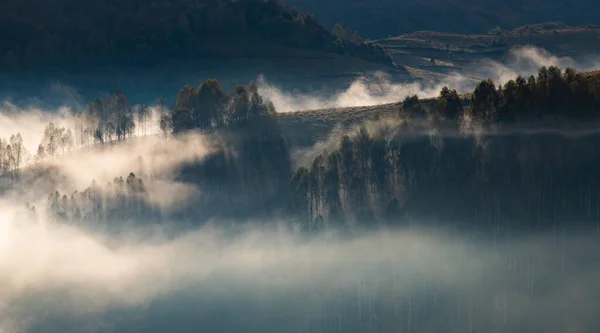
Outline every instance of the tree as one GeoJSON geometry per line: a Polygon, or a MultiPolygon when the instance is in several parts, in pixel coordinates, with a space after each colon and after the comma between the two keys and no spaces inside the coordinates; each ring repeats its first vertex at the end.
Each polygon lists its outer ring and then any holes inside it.
{"type": "Polygon", "coordinates": [[[148,106],[146,105],[141,105],[136,108],[136,112],[135,113],[137,117],[137,121],[139,126],[137,126],[140,131],[141,131],[141,135],[145,136],[146,135],[147,127],[147,121],[150,115],[150,110],[148,106]]]}
{"type": "MultiPolygon", "coordinates": [[[[190,130],[194,129],[194,120],[192,112],[189,108],[185,107],[178,107],[180,108],[175,108],[172,112],[170,119],[171,123],[170,124],[173,133],[177,134],[186,132],[190,130]]],[[[161,125],[162,123],[162,117],[161,119],[161,125]]]]}
{"type": "Polygon", "coordinates": [[[249,116],[250,112],[250,96],[248,90],[243,85],[238,85],[235,89],[233,96],[231,98],[232,101],[230,109],[230,117],[234,122],[238,122],[247,120],[249,116]]]}
{"type": "Polygon", "coordinates": [[[15,169],[19,169],[22,165],[25,153],[25,150],[23,146],[23,139],[20,133],[16,133],[18,134],[11,136],[10,141],[10,145],[12,146],[12,150],[14,162],[14,167],[15,169]]]}
{"type": "Polygon", "coordinates": [[[104,144],[104,133],[101,127],[98,127],[94,132],[94,137],[98,143],[102,144],[103,142],[104,144]]]}
{"type": "Polygon", "coordinates": [[[69,152],[72,150],[73,144],[73,138],[72,131],[68,128],[61,138],[61,144],[63,155],[65,152],[69,152]]]}
{"type": "Polygon", "coordinates": [[[198,117],[198,119],[210,119],[210,125],[221,126],[225,121],[224,107],[228,100],[227,94],[217,80],[213,79],[208,79],[200,87],[198,91],[199,107],[200,112],[208,114],[205,116],[198,117]]]}
{"type": "Polygon", "coordinates": [[[159,119],[159,127],[162,135],[165,139],[169,137],[169,136],[173,131],[173,123],[171,115],[167,113],[162,113],[159,119]]]}
{"type": "Polygon", "coordinates": [[[410,116],[417,114],[421,114],[425,111],[417,95],[412,95],[414,96],[406,96],[403,102],[402,106],[402,110],[408,114],[410,116]]]}
{"type": "Polygon", "coordinates": [[[63,127],[57,127],[54,123],[50,122],[45,128],[42,143],[44,146],[46,154],[51,157],[55,157],[59,152],[63,146],[63,137],[67,130],[63,127]]]}
{"type": "Polygon", "coordinates": [[[135,121],[134,123],[133,117],[131,113],[126,113],[121,115],[118,122],[117,131],[117,136],[119,140],[124,138],[126,137],[130,137],[133,135],[135,126],[135,121]]]}
{"type": "Polygon", "coordinates": [[[438,114],[442,115],[450,119],[455,119],[463,113],[464,111],[461,100],[456,90],[450,90],[448,87],[444,86],[440,92],[437,103],[438,114]]]}
{"type": "Polygon", "coordinates": [[[4,166],[5,173],[15,170],[15,159],[13,149],[11,145],[9,144],[10,145],[6,145],[5,150],[6,157],[5,158],[5,168],[4,166]]]}
{"type": "Polygon", "coordinates": [[[36,159],[38,163],[44,160],[46,156],[46,152],[43,144],[39,144],[37,150],[36,155],[36,159]]]}
{"type": "Polygon", "coordinates": [[[496,114],[500,98],[499,94],[494,83],[491,79],[487,79],[480,82],[475,89],[472,96],[471,105],[472,106],[471,111],[474,117],[481,120],[492,120],[496,114]]]}

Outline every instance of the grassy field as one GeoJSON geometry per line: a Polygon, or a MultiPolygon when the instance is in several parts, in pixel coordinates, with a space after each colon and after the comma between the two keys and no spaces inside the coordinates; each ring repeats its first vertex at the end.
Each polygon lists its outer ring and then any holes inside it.
{"type": "MultiPolygon", "coordinates": [[[[402,102],[369,106],[338,108],[332,108],[281,113],[279,118],[285,134],[290,144],[293,149],[310,147],[320,141],[326,141],[336,126],[341,126],[341,130],[350,130],[358,125],[363,124],[365,121],[395,117],[403,112],[402,102]]],[[[424,107],[430,106],[436,102],[435,98],[421,100],[424,107]]],[[[464,104],[468,103],[471,94],[461,94],[464,104]]]]}
{"type": "Polygon", "coordinates": [[[472,67],[478,62],[484,59],[499,61],[505,60],[511,48],[522,46],[532,46],[544,49],[557,57],[570,57],[577,60],[583,58],[592,56],[600,52],[600,28],[592,26],[583,26],[573,27],[558,23],[545,23],[525,26],[509,31],[499,30],[484,34],[460,34],[425,31],[407,34],[378,41],[393,58],[396,64],[404,66],[414,76],[432,75],[431,73],[441,73],[460,72],[468,66],[472,67]]]}

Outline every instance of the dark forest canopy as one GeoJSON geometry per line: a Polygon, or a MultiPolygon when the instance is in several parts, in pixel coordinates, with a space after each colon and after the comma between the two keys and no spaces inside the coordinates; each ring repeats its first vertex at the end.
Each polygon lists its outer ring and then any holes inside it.
{"type": "Polygon", "coordinates": [[[332,26],[336,23],[349,24],[366,38],[383,38],[422,30],[463,33],[485,33],[499,26],[504,29],[512,29],[524,25],[544,22],[561,21],[570,25],[600,25],[600,19],[597,14],[600,10],[600,3],[596,1],[578,0],[516,0],[494,1],[462,0],[430,0],[426,1],[416,0],[383,0],[378,2],[359,0],[288,0],[289,4],[316,14],[327,26],[332,26]]]}
{"type": "Polygon", "coordinates": [[[372,61],[390,64],[390,59],[379,46],[355,40],[344,40],[338,36],[354,36],[350,33],[336,34],[322,26],[314,16],[284,5],[279,0],[163,0],[159,1],[127,0],[123,1],[103,0],[92,1],[62,0],[49,2],[38,0],[9,0],[0,2],[0,29],[2,36],[0,43],[0,62],[3,68],[15,70],[35,66],[118,65],[141,65],[176,59],[196,59],[200,57],[220,57],[277,56],[282,46],[291,57],[295,48],[340,53],[372,61]]]}
{"type": "MultiPolygon", "coordinates": [[[[600,75],[595,72],[580,72],[542,67],[536,76],[515,78],[498,87],[492,80],[483,80],[470,95],[461,95],[445,86],[435,100],[421,100],[416,96],[407,96],[395,119],[367,123],[356,132],[343,136],[336,149],[321,154],[312,163],[293,172],[290,149],[276,112],[269,102],[263,100],[252,83],[226,92],[216,80],[208,80],[198,87],[187,86],[182,88],[170,110],[164,107],[160,122],[165,138],[191,131],[199,131],[218,140],[217,150],[204,160],[181,165],[176,172],[177,180],[203,189],[205,195],[193,198],[168,218],[194,223],[218,216],[235,219],[276,216],[293,219],[309,231],[335,226],[404,225],[416,220],[439,221],[460,221],[484,228],[517,227],[566,227],[568,221],[600,224],[600,182],[596,170],[600,162],[593,152],[600,139],[595,133],[575,137],[535,130],[510,132],[517,128],[533,129],[549,121],[560,130],[569,130],[568,124],[597,121],[600,115],[600,75]]],[[[90,197],[90,189],[71,197],[55,192],[50,195],[49,203],[58,218],[71,220],[84,215],[80,207],[98,207],[93,217],[114,215],[125,209],[122,216],[132,218],[146,214],[145,189],[150,184],[131,175],[128,182],[117,178],[108,197],[90,197]],[[126,184],[136,184],[138,191],[130,191],[126,184]]],[[[106,108],[131,110],[125,98],[117,94],[100,102],[104,114],[111,115],[106,108]]],[[[65,141],[65,130],[50,126],[41,146],[61,150],[51,143],[65,141]]],[[[14,169],[19,140],[17,134],[5,150],[4,166],[14,169]]],[[[113,128],[105,123],[120,117],[95,118],[102,128],[113,128]]]]}
{"type": "Polygon", "coordinates": [[[338,149],[318,156],[310,166],[297,169],[291,180],[291,207],[298,220],[308,222],[308,229],[320,229],[327,226],[351,223],[390,224],[408,224],[410,220],[424,217],[432,221],[461,221],[467,223],[486,221],[485,228],[500,228],[501,222],[523,227],[542,227],[564,223],[566,217],[572,218],[574,224],[583,221],[590,223],[600,223],[600,179],[595,170],[600,161],[592,152],[599,139],[596,134],[574,139],[559,134],[535,133],[496,135],[485,131],[499,125],[511,127],[518,123],[533,125],[548,120],[560,120],[563,126],[571,122],[597,120],[600,115],[600,77],[595,73],[578,73],[569,68],[564,73],[557,67],[542,67],[537,77],[517,78],[497,87],[492,80],[482,81],[466,101],[445,86],[437,99],[424,105],[416,96],[406,97],[400,115],[405,118],[426,117],[433,121],[419,131],[402,121],[395,125],[381,124],[378,129],[369,131],[364,126],[354,135],[343,135],[338,149]],[[483,132],[478,135],[469,132],[468,127],[474,125],[483,132]]]}
{"type": "MultiPolygon", "coordinates": [[[[212,141],[214,151],[203,160],[180,164],[174,171],[176,180],[202,189],[203,195],[194,197],[168,216],[162,216],[160,209],[148,204],[148,193],[142,179],[150,176],[141,172],[131,173],[127,179],[116,178],[113,183],[100,187],[94,183],[89,188],[71,195],[55,192],[48,197],[48,206],[57,221],[86,225],[93,228],[100,224],[114,230],[111,221],[132,222],[141,220],[160,221],[165,218],[198,223],[214,217],[235,218],[265,217],[286,203],[288,185],[292,170],[289,148],[279,124],[277,115],[272,104],[263,100],[253,82],[246,86],[239,85],[231,92],[225,91],[217,80],[209,79],[198,87],[187,86],[181,89],[174,104],[169,109],[160,104],[157,109],[161,114],[158,119],[161,135],[165,140],[191,132],[200,132],[212,141]]],[[[76,135],[82,135],[84,144],[105,144],[110,141],[127,139],[132,136],[132,131],[117,130],[128,123],[119,119],[133,119],[133,112],[139,124],[147,113],[145,106],[132,108],[120,91],[103,100],[97,99],[89,104],[85,112],[77,116],[79,129],[76,135]]],[[[45,151],[46,144],[42,143],[40,151],[45,151]]]]}

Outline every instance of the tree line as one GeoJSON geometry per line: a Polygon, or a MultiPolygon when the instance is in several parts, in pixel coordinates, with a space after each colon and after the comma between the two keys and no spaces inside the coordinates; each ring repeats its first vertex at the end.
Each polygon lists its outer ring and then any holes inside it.
{"type": "MultiPolygon", "coordinates": [[[[114,141],[118,141],[135,136],[143,136],[153,132],[153,117],[151,108],[144,104],[133,107],[121,91],[117,91],[103,99],[97,98],[94,101],[90,102],[84,112],[77,113],[75,116],[75,125],[76,135],[81,146],[85,146],[97,143],[102,143],[114,141]]],[[[163,101],[159,100],[155,109],[159,112],[166,112],[166,108],[163,101]]]]}
{"type": "Polygon", "coordinates": [[[76,191],[69,195],[55,191],[48,196],[47,201],[48,211],[55,221],[89,227],[104,227],[116,230],[122,222],[131,222],[146,223],[159,220],[160,212],[149,203],[147,190],[143,180],[131,172],[126,179],[119,177],[103,186],[98,184],[94,180],[83,192],[76,191]]]}
{"type": "MultiPolygon", "coordinates": [[[[217,80],[208,80],[197,87],[185,86],[178,94],[173,105],[162,113],[158,121],[165,139],[191,131],[199,131],[210,137],[218,149],[204,160],[182,164],[175,170],[176,180],[197,186],[204,192],[183,205],[175,217],[196,222],[218,216],[244,219],[253,216],[267,216],[286,207],[286,214],[310,230],[318,230],[332,226],[373,225],[385,224],[406,225],[425,216],[427,221],[452,220],[477,223],[486,228],[508,227],[519,220],[519,226],[536,227],[546,226],[563,227],[564,217],[576,217],[582,221],[600,224],[600,179],[594,171],[599,159],[589,153],[600,138],[591,134],[573,140],[559,135],[537,134],[489,135],[484,132],[478,135],[461,132],[465,121],[476,122],[484,127],[505,124],[509,127],[519,122],[534,123],[547,118],[561,117],[566,120],[594,119],[600,98],[600,81],[598,75],[551,67],[540,69],[537,77],[517,78],[497,87],[491,80],[483,80],[471,94],[461,95],[445,86],[435,100],[420,100],[416,95],[405,98],[396,123],[378,123],[378,127],[364,125],[355,134],[343,136],[337,149],[321,154],[309,165],[292,172],[289,147],[272,104],[263,100],[253,83],[226,92],[217,80]],[[410,122],[420,117],[429,119],[424,122],[410,122]]],[[[124,200],[103,201],[109,211],[124,200]]],[[[53,194],[48,201],[64,201],[63,195],[53,194]]],[[[62,140],[44,138],[45,145],[62,140]]],[[[72,210],[65,216],[80,217],[72,210]]],[[[102,118],[96,119],[119,119],[113,116],[102,118]]],[[[62,133],[59,129],[47,133],[62,133]]]]}
{"type": "Polygon", "coordinates": [[[155,127],[159,127],[164,135],[169,135],[172,129],[168,126],[163,126],[155,117],[160,120],[160,115],[166,115],[169,111],[161,99],[153,109],[147,105],[132,106],[122,92],[117,91],[103,99],[97,98],[89,103],[85,109],[73,112],[69,125],[62,127],[50,121],[45,127],[43,135],[35,151],[31,152],[27,150],[23,144],[23,136],[19,133],[13,134],[9,140],[0,139],[0,175],[10,174],[16,177],[21,168],[49,159],[53,159],[60,155],[70,152],[74,149],[128,139],[137,136],[144,136],[156,133],[155,127]],[[157,115],[152,114],[155,110],[157,115]]]}
{"type": "MultiPolygon", "coordinates": [[[[520,76],[501,85],[497,85],[490,79],[481,81],[474,90],[466,106],[459,103],[459,97],[455,90],[450,91],[447,87],[443,88],[437,100],[437,113],[451,119],[456,119],[462,116],[488,124],[499,123],[510,123],[558,118],[585,120],[596,118],[600,109],[600,75],[595,72],[578,72],[571,68],[567,68],[564,72],[556,66],[547,67],[543,66],[538,72],[537,77],[532,75],[527,78],[520,76]]],[[[411,110],[419,105],[418,97],[413,96],[405,100],[411,110]]]]}
{"type": "Polygon", "coordinates": [[[128,139],[137,136],[156,134],[156,128],[164,138],[191,130],[199,130],[207,133],[226,128],[241,128],[253,118],[253,130],[259,130],[263,127],[277,126],[276,113],[272,103],[263,101],[254,82],[246,86],[239,85],[230,94],[224,90],[217,80],[207,80],[197,88],[186,86],[178,93],[174,105],[167,107],[161,98],[153,109],[146,105],[132,106],[126,97],[120,90],[102,99],[98,98],[88,103],[85,109],[75,111],[72,116],[71,127],[59,126],[53,122],[49,122],[44,129],[43,136],[35,152],[31,153],[23,145],[23,139],[20,133],[15,134],[8,140],[0,140],[0,175],[18,171],[22,167],[70,152],[74,149],[128,139]]]}
{"type": "Polygon", "coordinates": [[[43,136],[35,154],[33,154],[27,150],[23,143],[23,136],[19,133],[11,135],[10,140],[4,140],[0,139],[0,176],[4,176],[8,175],[7,179],[15,180],[19,175],[20,170],[35,163],[40,162],[49,157],[53,158],[58,155],[70,152],[74,145],[73,136],[71,130],[64,127],[58,127],[52,121],[45,127],[43,136]]]}
{"type": "Polygon", "coordinates": [[[0,175],[13,173],[28,163],[31,158],[31,155],[23,145],[23,139],[20,133],[11,135],[10,140],[2,140],[0,137],[0,175]]]}
{"type": "Polygon", "coordinates": [[[288,144],[280,125],[276,111],[272,103],[264,100],[260,95],[255,84],[251,83],[246,86],[239,85],[229,92],[225,91],[218,81],[213,79],[204,81],[199,87],[186,86],[180,90],[170,111],[162,115],[160,121],[161,130],[166,136],[183,134],[192,130],[203,133],[213,140],[217,150],[201,162],[182,165],[176,172],[178,180],[195,185],[203,191],[202,197],[190,201],[183,210],[180,218],[194,220],[200,216],[243,217],[268,215],[286,202],[288,181],[291,174],[291,163],[288,144]]]}
{"type": "MultiPolygon", "coordinates": [[[[196,186],[202,190],[202,194],[192,198],[169,218],[196,222],[217,216],[232,218],[254,215],[264,216],[285,203],[291,168],[289,149],[272,103],[263,100],[253,82],[246,86],[239,85],[231,92],[226,92],[217,80],[207,80],[198,87],[187,86],[181,89],[171,108],[158,107],[163,110],[157,120],[163,137],[167,140],[191,131],[202,133],[210,139],[216,148],[214,152],[202,160],[183,164],[174,170],[175,180],[196,186]]],[[[114,181],[101,195],[96,185],[70,196],[55,191],[48,196],[48,206],[58,219],[70,223],[95,224],[114,219],[127,217],[132,220],[157,212],[147,203],[147,192],[113,192],[117,189],[130,189],[126,185],[142,181],[133,174],[125,182],[120,178],[114,181]],[[128,197],[131,193],[135,193],[134,198],[128,197]]],[[[108,97],[119,102],[105,103],[92,102],[77,124],[82,125],[75,133],[86,136],[88,141],[100,144],[106,142],[96,135],[93,142],[89,130],[96,128],[95,132],[116,133],[110,122],[129,112],[125,97],[108,97]],[[100,108],[101,104],[113,107],[100,108]]],[[[104,134],[102,138],[110,138],[111,134],[104,134]]]]}
{"type": "Polygon", "coordinates": [[[363,125],[356,134],[343,136],[336,150],[319,155],[310,166],[297,168],[291,180],[289,206],[293,215],[308,229],[319,229],[334,225],[408,224],[412,221],[460,221],[495,230],[501,227],[546,227],[563,228],[568,219],[600,226],[600,179],[595,170],[600,160],[592,153],[600,137],[594,134],[573,139],[557,134],[535,134],[488,135],[484,132],[478,136],[461,134],[461,125],[467,118],[485,127],[502,124],[509,126],[520,122],[535,123],[548,118],[566,121],[596,119],[600,105],[600,76],[567,69],[564,74],[556,67],[540,68],[538,77],[518,78],[498,87],[490,80],[483,80],[469,97],[444,87],[434,101],[422,101],[416,96],[406,97],[399,113],[404,119],[420,115],[434,120],[421,129],[406,122],[369,132],[363,125]],[[448,123],[452,125],[450,136],[437,131],[448,123]]]}

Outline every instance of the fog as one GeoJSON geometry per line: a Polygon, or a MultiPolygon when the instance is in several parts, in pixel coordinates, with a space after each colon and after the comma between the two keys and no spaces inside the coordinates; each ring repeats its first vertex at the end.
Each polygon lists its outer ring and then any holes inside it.
{"type": "Polygon", "coordinates": [[[24,145],[27,150],[34,153],[44,134],[44,128],[49,122],[53,122],[58,126],[73,128],[72,109],[69,107],[63,107],[53,110],[42,109],[34,106],[26,108],[21,108],[9,102],[5,101],[0,107],[0,138],[7,139],[11,134],[21,133],[24,145]]]}
{"type": "MultiPolygon", "coordinates": [[[[498,85],[520,76],[535,75],[541,66],[557,66],[563,69],[570,67],[580,70],[590,70],[596,68],[599,62],[593,58],[577,61],[568,57],[558,57],[540,48],[527,46],[512,48],[503,63],[490,60],[483,60],[468,66],[461,71],[447,75],[440,81],[393,82],[388,74],[379,72],[359,78],[347,87],[332,95],[324,95],[317,92],[305,93],[284,90],[278,86],[270,84],[268,77],[260,75],[257,79],[260,94],[266,99],[272,102],[278,112],[284,112],[328,108],[365,106],[398,102],[410,95],[417,95],[421,98],[436,97],[443,86],[447,86],[460,92],[472,92],[479,79],[492,78],[498,85]]],[[[0,106],[0,137],[7,138],[12,134],[21,133],[24,139],[24,145],[33,154],[43,134],[43,128],[51,121],[60,126],[74,129],[73,114],[80,112],[86,107],[74,87],[69,87],[54,81],[51,86],[54,94],[63,100],[63,106],[53,109],[39,108],[33,100],[28,107],[20,107],[6,100],[0,106]]],[[[152,116],[148,123],[151,127],[147,134],[159,133],[156,108],[151,108],[152,116]]]]}
{"type": "Polygon", "coordinates": [[[259,93],[273,103],[278,112],[285,112],[331,108],[366,106],[392,103],[401,101],[404,97],[415,94],[423,98],[433,97],[438,95],[442,87],[447,85],[459,90],[464,90],[468,86],[475,86],[462,76],[451,76],[442,82],[420,83],[421,82],[399,83],[393,83],[385,73],[379,72],[369,77],[362,77],[353,82],[348,88],[330,96],[321,96],[310,94],[289,92],[283,91],[277,87],[270,84],[266,78],[260,77],[258,81],[259,93]]]}
{"type": "MultiPolygon", "coordinates": [[[[0,203],[0,333],[67,332],[374,332],[520,332],[525,331],[562,332],[592,332],[600,323],[596,315],[600,311],[598,279],[600,272],[600,233],[557,230],[549,233],[515,234],[503,229],[489,235],[442,228],[436,230],[412,227],[342,233],[333,229],[320,235],[306,235],[296,231],[286,220],[252,221],[234,227],[217,219],[205,226],[173,236],[152,225],[124,231],[119,238],[52,221],[43,203],[37,204],[36,216],[23,214],[23,202],[28,196],[43,201],[47,194],[43,186],[30,186],[26,196],[5,194],[0,203]]],[[[130,140],[120,144],[86,149],[47,163],[64,174],[53,185],[66,190],[89,184],[90,178],[107,181],[136,167],[137,155],[144,156],[151,174],[166,175],[178,164],[202,159],[215,148],[207,137],[191,134],[167,140],[151,136],[130,140]]],[[[166,209],[178,203],[167,200],[175,194],[176,182],[164,175],[149,192],[166,209]]],[[[383,131],[393,123],[368,123],[368,131],[383,131]]]]}
{"type": "Polygon", "coordinates": [[[176,332],[206,331],[223,332],[234,329],[250,332],[281,332],[337,331],[366,332],[373,330],[413,332],[498,331],[591,332],[597,325],[600,264],[598,234],[556,234],[475,239],[473,235],[439,231],[411,229],[370,232],[347,237],[331,233],[307,239],[273,221],[269,227],[248,226],[232,231],[208,226],[173,239],[154,234],[151,239],[110,243],[111,239],[47,221],[42,212],[35,221],[15,218],[16,202],[1,201],[2,229],[0,244],[0,327],[5,332],[98,332],[129,331],[135,327],[141,332],[155,332],[160,327],[176,332]]]}
{"type": "MultiPolygon", "coordinates": [[[[126,229],[117,237],[54,221],[45,203],[50,190],[68,193],[85,188],[93,179],[102,184],[134,171],[147,179],[149,203],[163,210],[173,209],[190,198],[202,195],[201,189],[176,181],[174,171],[182,164],[201,161],[221,146],[212,139],[196,133],[164,140],[153,127],[146,136],[79,149],[22,169],[20,186],[3,190],[0,200],[0,333],[71,332],[398,332],[595,332],[600,324],[597,314],[600,310],[600,233],[596,230],[574,231],[558,230],[518,235],[502,228],[488,235],[442,228],[435,230],[412,227],[348,232],[333,230],[317,235],[304,235],[285,220],[252,221],[233,227],[227,221],[213,220],[205,226],[172,234],[155,225],[126,229]],[[25,201],[35,204],[36,214],[24,213],[25,201]]],[[[285,92],[260,79],[260,94],[272,101],[280,112],[327,107],[353,106],[395,102],[407,95],[436,96],[444,84],[466,92],[475,85],[472,80],[456,74],[443,82],[397,84],[383,74],[357,81],[334,96],[319,97],[285,92]]],[[[73,115],[82,107],[74,104],[53,110],[32,107],[20,108],[5,101],[0,110],[0,132],[3,137],[20,131],[27,149],[34,152],[49,121],[72,129],[73,115]]],[[[499,83],[519,75],[533,74],[542,65],[570,66],[586,69],[585,65],[532,48],[514,49],[505,64],[490,62],[478,69],[499,83]]],[[[346,129],[338,127],[316,147],[295,153],[296,164],[307,164],[317,152],[335,148],[346,129]]],[[[367,123],[367,130],[385,132],[404,120],[367,123]]],[[[164,221],[175,226],[178,221],[164,221]]]]}
{"type": "MultiPolygon", "coordinates": [[[[164,212],[168,211],[187,201],[191,195],[197,196],[201,194],[195,186],[176,180],[176,171],[182,164],[199,162],[215,151],[219,142],[197,133],[190,133],[185,135],[166,139],[157,135],[140,136],[125,140],[83,147],[52,157],[48,157],[41,161],[31,161],[19,171],[18,183],[11,181],[10,175],[0,175],[0,198],[19,198],[22,206],[26,201],[38,207],[45,207],[48,195],[56,190],[69,196],[76,191],[82,191],[91,185],[92,181],[102,186],[119,177],[126,178],[131,172],[145,181],[147,193],[145,197],[149,204],[164,212]]],[[[43,132],[43,121],[62,119],[68,124],[70,118],[61,114],[43,113],[36,111],[15,115],[15,123],[32,124],[31,133],[36,138],[35,128],[43,132]]],[[[37,141],[28,141],[28,132],[21,132],[27,134],[23,137],[26,144],[37,141]]],[[[27,124],[22,129],[27,130],[27,124]]]]}
{"type": "Polygon", "coordinates": [[[365,106],[392,103],[401,101],[407,96],[417,95],[421,98],[428,98],[437,97],[442,87],[447,86],[451,89],[455,89],[460,93],[472,92],[479,80],[490,78],[497,84],[503,84],[520,75],[526,77],[536,74],[541,66],[557,66],[563,70],[569,67],[579,70],[589,70],[597,68],[598,61],[590,58],[584,61],[577,61],[568,57],[558,57],[540,48],[529,46],[512,48],[503,63],[487,59],[470,65],[462,70],[451,73],[439,81],[426,81],[399,83],[393,82],[386,73],[381,72],[359,78],[346,89],[340,90],[336,94],[323,96],[318,94],[310,94],[285,91],[269,83],[267,78],[261,76],[258,80],[259,92],[267,99],[271,100],[279,112],[284,112],[330,108],[365,106]]]}

